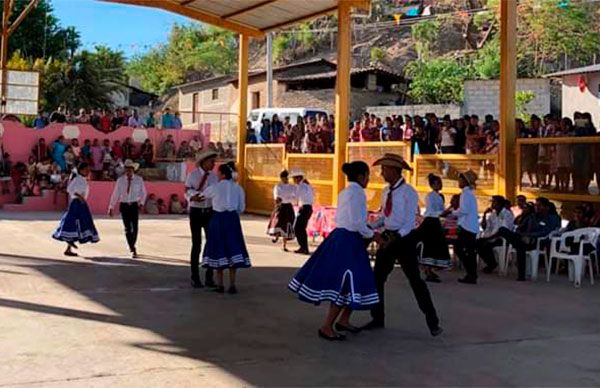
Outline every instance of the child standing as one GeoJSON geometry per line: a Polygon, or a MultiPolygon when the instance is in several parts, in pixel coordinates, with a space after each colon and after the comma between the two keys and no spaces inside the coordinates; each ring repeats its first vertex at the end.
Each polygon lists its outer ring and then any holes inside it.
{"type": "Polygon", "coordinates": [[[219,183],[209,187],[199,194],[204,198],[212,200],[213,212],[209,224],[208,235],[213,237],[208,239],[203,252],[203,266],[217,270],[216,286],[215,291],[219,293],[224,293],[223,271],[229,268],[230,282],[228,292],[235,295],[237,291],[235,283],[237,269],[251,267],[249,255],[246,247],[239,215],[245,210],[245,197],[243,189],[232,180],[233,170],[229,165],[220,165],[218,171],[219,183]]]}

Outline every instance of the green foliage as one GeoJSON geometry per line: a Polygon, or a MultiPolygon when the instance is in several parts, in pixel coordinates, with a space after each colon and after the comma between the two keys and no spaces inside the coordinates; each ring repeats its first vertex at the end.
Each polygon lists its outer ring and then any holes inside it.
{"type": "Polygon", "coordinates": [[[190,72],[199,72],[208,77],[232,72],[235,68],[237,63],[237,41],[235,35],[229,31],[214,27],[206,27],[198,23],[193,23],[185,25],[173,25],[167,44],[154,48],[147,53],[133,58],[127,66],[127,74],[139,80],[143,88],[158,94],[163,93],[171,87],[184,81],[186,74],[190,72]]]}
{"type": "Polygon", "coordinates": [[[433,20],[424,22],[413,24],[411,30],[412,37],[415,44],[415,48],[419,59],[424,60],[428,59],[430,56],[438,37],[441,24],[438,20],[433,20]]]}
{"type": "MultiPolygon", "coordinates": [[[[61,26],[58,20],[54,15],[52,6],[48,0],[40,0],[36,8],[34,8],[12,35],[9,42],[9,56],[19,49],[21,57],[31,60],[39,58],[48,58],[67,59],[72,57],[81,44],[79,32],[72,27],[65,28],[61,26]]],[[[11,15],[11,20],[14,20],[28,4],[30,0],[15,0],[15,6],[11,15]]],[[[2,7],[0,7],[0,14],[2,14],[2,7]]]]}
{"type": "Polygon", "coordinates": [[[107,79],[111,79],[117,82],[127,83],[126,68],[126,62],[124,54],[122,51],[116,51],[104,45],[97,45],[93,53],[91,53],[91,57],[98,67],[103,73],[103,77],[107,79]]]}
{"type": "Polygon", "coordinates": [[[288,34],[280,34],[275,36],[272,42],[273,46],[272,51],[273,49],[273,59],[277,62],[281,61],[284,58],[286,50],[290,47],[290,39],[288,34]]]}
{"type": "Polygon", "coordinates": [[[530,115],[527,109],[527,105],[535,99],[536,95],[533,91],[517,91],[515,98],[516,111],[517,117],[521,119],[527,123],[530,121],[530,115]]]}
{"type": "Polygon", "coordinates": [[[370,51],[370,59],[372,63],[379,63],[384,61],[387,55],[385,50],[379,47],[372,47],[370,51]]]}
{"type": "Polygon", "coordinates": [[[311,23],[303,23],[299,25],[299,32],[296,37],[299,43],[306,48],[313,48],[316,40],[314,33],[310,31],[311,27],[311,23]]]}
{"type": "Polygon", "coordinates": [[[480,50],[476,54],[472,64],[473,76],[477,79],[499,79],[500,75],[500,44],[499,39],[495,38],[490,41],[480,50]]]}
{"type": "Polygon", "coordinates": [[[408,64],[406,68],[406,74],[411,80],[408,94],[415,104],[434,104],[461,103],[463,99],[463,84],[468,75],[468,69],[452,59],[439,58],[428,61],[414,61],[408,64]]]}

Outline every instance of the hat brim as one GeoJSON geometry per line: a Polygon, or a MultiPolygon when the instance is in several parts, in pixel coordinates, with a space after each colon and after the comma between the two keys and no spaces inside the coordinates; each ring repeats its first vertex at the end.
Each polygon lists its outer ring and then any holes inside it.
{"type": "Polygon", "coordinates": [[[218,157],[218,153],[214,152],[209,152],[203,153],[197,156],[196,162],[197,164],[201,163],[206,160],[211,158],[215,158],[218,157]]]}
{"type": "Polygon", "coordinates": [[[373,166],[383,166],[392,167],[403,170],[413,171],[412,167],[405,161],[401,161],[396,159],[384,158],[386,157],[376,160],[373,164],[373,166]]]}

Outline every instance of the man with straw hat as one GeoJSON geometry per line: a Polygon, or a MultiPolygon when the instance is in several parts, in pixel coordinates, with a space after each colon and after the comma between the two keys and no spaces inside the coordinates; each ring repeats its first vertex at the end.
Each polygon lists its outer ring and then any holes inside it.
{"type": "Polygon", "coordinates": [[[110,201],[108,213],[112,217],[117,203],[119,206],[119,210],[124,225],[126,238],[129,249],[133,259],[138,257],[136,245],[138,235],[139,213],[139,209],[144,205],[147,193],[144,183],[143,178],[135,173],[140,166],[128,158],[124,163],[125,173],[117,179],[110,201]]]}
{"type": "Polygon", "coordinates": [[[420,309],[424,313],[431,335],[436,336],[440,335],[443,331],[439,324],[439,319],[431,298],[427,285],[421,277],[416,249],[417,237],[415,232],[418,207],[418,195],[415,189],[406,182],[402,175],[403,170],[413,171],[406,161],[399,155],[387,153],[375,162],[373,166],[381,166],[381,174],[388,185],[382,192],[382,216],[375,227],[383,226],[385,231],[374,236],[379,245],[374,269],[375,281],[379,297],[379,302],[371,311],[372,321],[362,328],[367,330],[385,327],[384,289],[386,281],[396,262],[400,263],[413,291],[420,309]]]}
{"type": "Polygon", "coordinates": [[[455,250],[466,271],[466,276],[457,281],[466,284],[477,284],[477,274],[476,237],[479,230],[479,216],[477,201],[474,190],[478,176],[474,171],[469,170],[458,175],[458,184],[462,191],[460,197],[460,206],[458,212],[458,232],[457,239],[455,243],[455,250]]]}
{"type": "MultiPolygon", "coordinates": [[[[201,281],[199,272],[200,256],[202,249],[202,230],[204,230],[205,237],[209,239],[208,232],[208,227],[212,212],[212,203],[210,199],[203,198],[200,193],[209,187],[218,183],[218,177],[213,171],[218,153],[211,150],[205,150],[197,155],[196,162],[197,168],[188,175],[185,183],[186,193],[186,198],[188,201],[190,226],[192,238],[192,245],[190,258],[191,272],[191,284],[193,288],[201,288],[204,286],[201,281]]],[[[207,269],[206,272],[205,282],[208,287],[213,287],[215,284],[213,280],[213,273],[212,269],[207,269]]]]}
{"type": "Polygon", "coordinates": [[[296,199],[298,203],[299,210],[294,225],[294,232],[300,248],[294,252],[297,253],[307,255],[309,254],[308,239],[306,229],[313,212],[314,195],[314,191],[313,189],[305,178],[305,173],[301,170],[297,168],[293,168],[289,174],[296,185],[296,199]]]}

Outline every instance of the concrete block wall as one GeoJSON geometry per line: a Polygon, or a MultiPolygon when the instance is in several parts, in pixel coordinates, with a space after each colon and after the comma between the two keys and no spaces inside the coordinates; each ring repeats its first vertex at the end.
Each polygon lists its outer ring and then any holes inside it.
{"type": "Polygon", "coordinates": [[[447,104],[425,104],[421,105],[386,106],[367,106],[365,110],[380,117],[383,117],[395,115],[408,115],[413,116],[418,115],[423,116],[428,113],[435,113],[437,117],[442,117],[448,114],[453,118],[459,117],[461,114],[461,108],[459,105],[447,104]]]}
{"type": "MultiPolygon", "coordinates": [[[[495,118],[499,117],[499,80],[478,80],[476,81],[466,81],[464,84],[464,101],[462,109],[462,114],[475,114],[482,118],[487,114],[492,114],[495,118]]],[[[527,105],[527,109],[528,113],[541,116],[550,113],[551,105],[551,100],[550,81],[546,79],[519,79],[517,82],[517,91],[532,91],[535,95],[535,99],[527,105]]]]}

